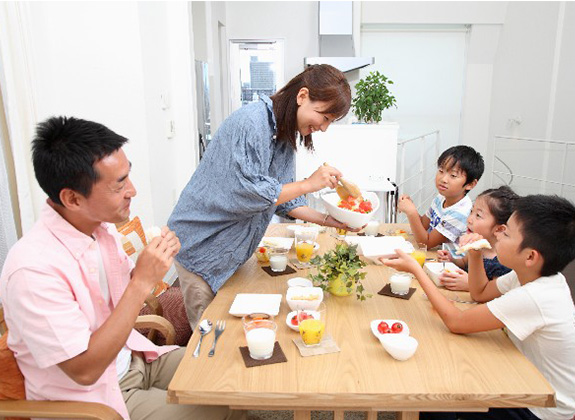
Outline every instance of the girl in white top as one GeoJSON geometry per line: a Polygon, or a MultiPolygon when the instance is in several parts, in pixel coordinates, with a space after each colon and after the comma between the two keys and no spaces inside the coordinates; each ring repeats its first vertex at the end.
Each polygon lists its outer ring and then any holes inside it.
{"type": "MultiPolygon", "coordinates": [[[[505,227],[497,235],[496,250],[501,263],[514,270],[490,282],[486,277],[480,251],[469,251],[469,287],[472,298],[479,302],[488,303],[462,312],[443,296],[412,257],[397,249],[399,257],[394,260],[382,260],[385,264],[398,270],[413,272],[437,312],[451,332],[464,334],[506,328],[513,343],[540,371],[556,392],[556,408],[504,409],[491,409],[486,413],[422,413],[421,419],[518,419],[571,420],[575,413],[575,307],[565,278],[560,272],[575,256],[575,206],[566,199],[555,196],[536,195],[519,198],[515,204],[515,210],[505,227]]],[[[481,239],[480,235],[473,233],[460,238],[461,245],[481,239]]]]}

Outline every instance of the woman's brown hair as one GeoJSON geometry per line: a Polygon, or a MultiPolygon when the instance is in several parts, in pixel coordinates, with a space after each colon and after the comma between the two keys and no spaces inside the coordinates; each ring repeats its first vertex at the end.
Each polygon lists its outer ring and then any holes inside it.
{"type": "MultiPolygon", "coordinates": [[[[309,91],[309,97],[311,101],[321,101],[329,104],[324,113],[336,115],[339,120],[348,113],[351,103],[351,89],[343,73],[332,66],[325,64],[311,66],[290,80],[290,82],[272,96],[273,108],[277,123],[277,131],[276,135],[278,140],[288,142],[294,150],[297,149],[296,137],[298,128],[297,121],[297,97],[299,90],[306,87],[309,91]]],[[[303,137],[304,146],[309,150],[313,150],[312,134],[303,137]]]]}

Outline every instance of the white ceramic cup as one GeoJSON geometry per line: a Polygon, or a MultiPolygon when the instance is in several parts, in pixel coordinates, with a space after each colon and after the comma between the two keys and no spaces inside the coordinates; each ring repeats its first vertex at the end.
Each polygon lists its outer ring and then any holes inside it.
{"type": "Polygon", "coordinates": [[[408,294],[411,283],[411,276],[406,273],[395,273],[390,277],[391,291],[392,293],[398,295],[403,295],[408,294]]]}

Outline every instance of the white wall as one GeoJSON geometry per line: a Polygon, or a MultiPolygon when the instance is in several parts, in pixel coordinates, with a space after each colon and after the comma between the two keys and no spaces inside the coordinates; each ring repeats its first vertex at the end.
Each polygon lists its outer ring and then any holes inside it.
{"type": "MultiPolygon", "coordinates": [[[[575,4],[554,2],[510,2],[496,58],[493,75],[493,94],[491,100],[490,136],[507,135],[532,138],[561,140],[575,142],[575,125],[573,117],[575,102],[575,4]],[[519,119],[521,124],[513,123],[511,119],[519,119]]],[[[501,155],[515,174],[539,178],[558,180],[565,155],[563,148],[498,141],[498,150],[505,150],[501,155]]],[[[522,181],[516,178],[514,184],[520,193],[559,192],[556,188],[529,180],[522,181]]],[[[575,171],[569,165],[568,180],[575,185],[575,171]]],[[[571,157],[570,164],[575,156],[571,151],[571,157]]]]}
{"type": "MultiPolygon", "coordinates": [[[[190,71],[190,54],[187,4],[181,3],[90,2],[47,2],[43,3],[30,3],[30,30],[34,60],[33,71],[39,122],[52,115],[68,115],[100,122],[130,140],[125,150],[133,164],[132,177],[139,194],[133,202],[132,215],[139,215],[146,225],[165,223],[174,203],[175,189],[181,187],[195,167],[189,136],[194,130],[189,118],[191,100],[190,73],[182,77],[181,68],[190,71]],[[167,93],[171,98],[171,108],[165,111],[160,108],[159,93],[167,93]],[[170,119],[175,121],[177,131],[173,139],[167,140],[166,125],[170,119]],[[185,159],[186,172],[173,163],[185,159]],[[177,81],[176,92],[173,85],[177,81]]],[[[36,207],[44,200],[40,197],[36,201],[36,207]]]]}

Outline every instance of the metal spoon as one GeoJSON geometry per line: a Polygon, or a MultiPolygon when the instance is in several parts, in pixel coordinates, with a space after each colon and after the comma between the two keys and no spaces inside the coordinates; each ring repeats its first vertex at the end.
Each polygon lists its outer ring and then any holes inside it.
{"type": "Polygon", "coordinates": [[[200,322],[199,326],[200,338],[196,348],[193,354],[194,357],[199,357],[201,343],[204,336],[209,333],[212,329],[212,323],[209,319],[205,319],[200,322]]]}

